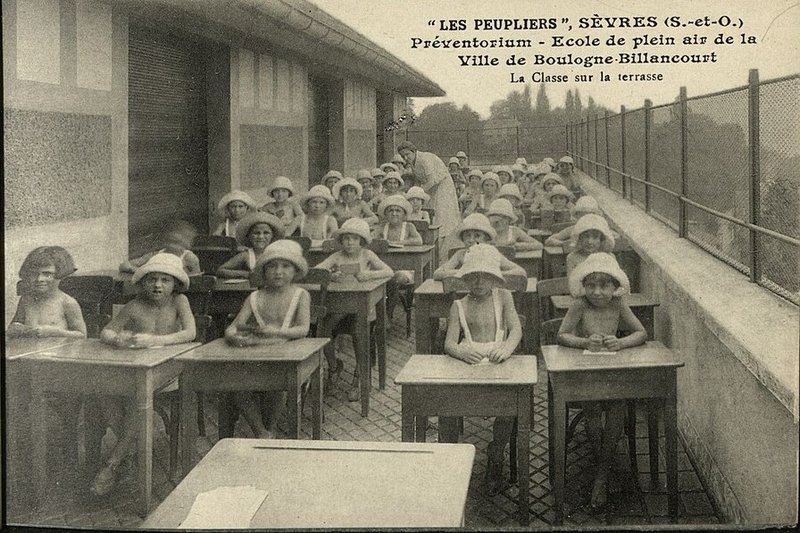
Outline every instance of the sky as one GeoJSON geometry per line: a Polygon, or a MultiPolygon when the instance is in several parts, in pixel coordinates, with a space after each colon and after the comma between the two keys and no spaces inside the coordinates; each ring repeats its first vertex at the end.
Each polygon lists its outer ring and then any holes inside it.
{"type": "Polygon", "coordinates": [[[683,0],[663,1],[619,0],[615,2],[595,0],[561,0],[557,2],[533,0],[309,0],[432,79],[447,92],[444,98],[414,98],[416,112],[433,103],[450,101],[459,106],[466,104],[488,119],[490,104],[525,85],[510,82],[512,73],[530,83],[533,94],[540,84],[531,82],[531,76],[537,72],[552,76],[567,76],[568,82],[547,82],[547,92],[552,106],[562,106],[568,89],[579,89],[584,106],[590,96],[599,104],[613,110],[624,104],[628,109],[641,107],[645,98],[650,98],[654,105],[673,101],[685,85],[689,97],[747,84],[749,68],[758,68],[761,80],[800,73],[800,2],[793,0],[683,0]],[[657,54],[716,54],[717,62],[700,64],[613,64],[587,68],[583,66],[533,65],[536,56],[605,56],[638,52],[657,54]],[[427,40],[473,39],[532,39],[531,48],[455,49],[412,49],[412,38],[427,40]],[[531,30],[475,30],[476,19],[554,19],[557,27],[531,30]],[[652,17],[656,27],[581,29],[580,18],[603,17],[602,25],[618,25],[621,17],[652,17]],[[491,67],[461,67],[458,56],[467,54],[495,56],[501,64],[491,67]],[[618,81],[619,74],[641,74],[662,73],[663,81],[618,81]],[[552,47],[552,42],[558,37],[589,41],[589,45],[552,47]],[[438,21],[463,20],[466,30],[449,30],[438,21]],[[505,64],[511,54],[525,58],[528,64],[511,66],[505,64]],[[706,44],[683,45],[682,38],[707,37],[706,44]],[[712,44],[720,33],[732,38],[734,44],[712,44]],[[611,36],[624,38],[626,43],[608,47],[606,42],[611,36]],[[755,44],[740,44],[742,33],[755,39],[755,44]],[[676,28],[666,26],[668,17],[680,17],[676,28]],[[575,75],[592,74],[591,81],[575,81],[575,75]],[[610,81],[599,82],[600,71],[610,75],[610,81]],[[675,45],[662,44],[668,37],[675,37],[675,45]],[[634,51],[633,40],[637,38],[641,44],[634,51]],[[593,38],[599,38],[599,45],[591,45],[593,38]],[[692,22],[702,18],[699,26],[692,22]]]}

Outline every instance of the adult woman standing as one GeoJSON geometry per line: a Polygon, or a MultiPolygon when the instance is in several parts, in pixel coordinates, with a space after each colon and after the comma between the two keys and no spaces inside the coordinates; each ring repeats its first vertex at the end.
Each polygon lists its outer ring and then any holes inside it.
{"type": "MultiPolygon", "coordinates": [[[[398,147],[398,151],[412,171],[418,185],[422,187],[431,197],[430,205],[435,211],[435,223],[443,228],[456,228],[461,219],[454,185],[447,168],[443,161],[433,153],[418,151],[414,144],[409,141],[402,141],[398,147]]],[[[446,257],[446,248],[445,239],[440,239],[440,257],[446,257]]]]}

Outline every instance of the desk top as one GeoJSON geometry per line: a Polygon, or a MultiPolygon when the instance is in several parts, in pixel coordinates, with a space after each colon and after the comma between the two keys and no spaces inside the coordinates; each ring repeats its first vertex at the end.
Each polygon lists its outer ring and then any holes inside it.
{"type": "MultiPolygon", "coordinates": [[[[420,286],[415,289],[414,294],[417,295],[439,295],[444,294],[442,281],[430,279],[426,279],[420,286]]],[[[525,292],[527,294],[532,294],[536,293],[537,278],[528,278],[527,285],[525,292]]],[[[458,291],[458,294],[465,294],[469,291],[463,290],[465,291],[458,291]]]]}
{"type": "Polygon", "coordinates": [[[186,518],[198,494],[226,486],[252,486],[268,493],[250,521],[250,528],[353,528],[460,527],[475,453],[474,445],[467,444],[399,443],[236,439],[220,440],[148,518],[142,528],[176,529],[186,518]]]}
{"type": "Polygon", "coordinates": [[[551,256],[558,255],[566,255],[566,253],[562,246],[545,246],[544,248],[544,252],[551,256]]]}
{"type": "MultiPolygon", "coordinates": [[[[353,281],[347,282],[332,282],[328,284],[328,293],[345,293],[370,292],[384,285],[391,278],[384,278],[376,280],[370,280],[362,282],[353,281]]],[[[216,292],[240,292],[244,291],[251,292],[258,289],[256,287],[252,287],[248,279],[229,279],[217,278],[214,290],[216,292]]],[[[318,284],[308,284],[298,283],[297,285],[311,291],[320,289],[318,284]]]]}
{"type": "Polygon", "coordinates": [[[68,362],[77,364],[100,365],[136,368],[151,368],[159,365],[193,348],[200,346],[200,343],[194,342],[158,347],[141,349],[119,348],[103,343],[97,339],[86,339],[30,354],[25,357],[25,361],[49,361],[68,362]]]}
{"type": "MultiPolygon", "coordinates": [[[[433,249],[433,245],[428,245],[425,244],[421,245],[405,245],[398,247],[390,246],[386,252],[382,252],[379,256],[384,254],[419,253],[423,253],[428,252],[433,249]]],[[[337,250],[325,250],[321,247],[311,247],[307,252],[314,253],[321,253],[332,254],[337,250]]]]}
{"type": "Polygon", "coordinates": [[[305,338],[288,341],[282,344],[263,346],[234,347],[228,344],[224,338],[220,338],[183,353],[176,358],[180,361],[209,362],[277,361],[295,362],[304,360],[311,356],[324,347],[330,340],[326,338],[305,338]]]}
{"type": "MultiPolygon", "coordinates": [[[[641,293],[631,293],[623,296],[623,298],[630,307],[654,307],[660,305],[659,303],[649,298],[645,295],[641,293]]],[[[555,308],[559,310],[567,310],[574,300],[574,298],[570,295],[553,295],[550,298],[555,308]]]]}
{"type": "Polygon", "coordinates": [[[543,254],[542,248],[537,250],[533,250],[515,251],[514,260],[527,259],[541,259],[543,254]]]}
{"type": "Polygon", "coordinates": [[[554,345],[548,345],[542,346],[542,352],[544,356],[548,372],[573,372],[599,370],[619,370],[649,368],[664,368],[684,366],[684,362],[678,359],[676,354],[657,341],[650,341],[643,345],[622,350],[613,354],[591,354],[583,355],[583,349],[554,345]]]}
{"type": "Polygon", "coordinates": [[[81,341],[82,339],[59,337],[33,338],[31,337],[6,337],[4,353],[6,360],[11,360],[38,352],[48,350],[65,345],[81,341]]]}
{"type": "Polygon", "coordinates": [[[492,363],[471,365],[453,357],[439,354],[416,354],[411,357],[395,379],[395,383],[401,385],[439,384],[450,385],[534,385],[537,381],[537,358],[534,356],[516,355],[501,363],[492,363]]]}

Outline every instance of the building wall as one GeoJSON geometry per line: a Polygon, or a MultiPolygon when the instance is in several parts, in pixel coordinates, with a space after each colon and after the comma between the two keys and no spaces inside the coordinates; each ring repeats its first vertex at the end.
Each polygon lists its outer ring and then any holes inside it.
{"type": "Polygon", "coordinates": [[[721,512],[729,521],[750,526],[758,524],[789,524],[797,521],[798,461],[797,355],[798,345],[798,308],[763,288],[749,282],[747,278],[684,239],[679,239],[673,231],[596,182],[584,178],[582,188],[597,199],[610,219],[615,222],[641,258],[641,291],[659,302],[655,317],[655,338],[676,351],[686,365],[678,371],[678,424],[681,439],[721,512]]]}
{"type": "Polygon", "coordinates": [[[349,79],[344,81],[344,175],[354,177],[357,170],[364,168],[370,169],[376,167],[376,95],[374,87],[349,79]]]}
{"type": "MultiPolygon", "coordinates": [[[[89,0],[4,0],[1,7],[3,16],[5,205],[5,289],[7,295],[14,295],[18,269],[28,252],[40,245],[62,245],[71,252],[79,269],[115,268],[127,253],[127,183],[128,161],[127,76],[128,19],[108,3],[89,0]]],[[[16,298],[5,298],[6,323],[13,315],[16,298]]]]}

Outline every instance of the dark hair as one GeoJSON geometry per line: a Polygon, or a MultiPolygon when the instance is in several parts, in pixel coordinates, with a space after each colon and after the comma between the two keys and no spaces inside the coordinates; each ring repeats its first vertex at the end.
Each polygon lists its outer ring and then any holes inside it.
{"type": "Polygon", "coordinates": [[[593,284],[604,285],[610,283],[614,285],[615,289],[620,287],[620,283],[615,277],[608,274],[604,272],[592,272],[583,278],[582,285],[585,286],[588,284],[593,284]]]}
{"type": "Polygon", "coordinates": [[[22,280],[36,270],[40,268],[52,265],[55,267],[55,278],[61,279],[77,271],[73,259],[67,250],[59,246],[42,246],[31,251],[25,259],[19,270],[19,276],[22,280]]]}
{"type": "Polygon", "coordinates": [[[405,140],[399,144],[397,148],[397,152],[399,153],[403,150],[407,149],[412,151],[417,152],[417,148],[416,147],[411,141],[405,140]]]}

